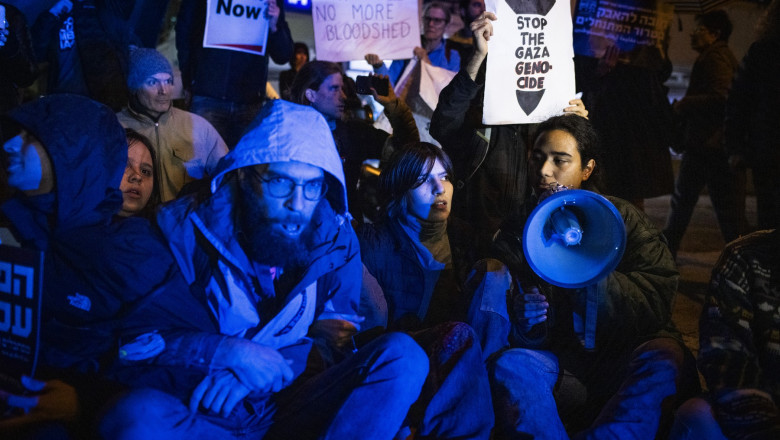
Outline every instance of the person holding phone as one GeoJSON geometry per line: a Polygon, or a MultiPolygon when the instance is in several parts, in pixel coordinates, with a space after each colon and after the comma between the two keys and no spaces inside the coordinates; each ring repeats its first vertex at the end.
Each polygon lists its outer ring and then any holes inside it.
{"type": "MultiPolygon", "coordinates": [[[[389,150],[400,149],[405,145],[419,141],[419,133],[411,111],[405,102],[397,97],[392,87],[388,87],[387,96],[379,95],[374,87],[370,89],[375,100],[382,105],[393,129],[393,136],[360,120],[343,120],[346,98],[343,71],[338,64],[325,61],[313,61],[306,64],[299,70],[291,89],[291,100],[296,103],[311,106],[323,115],[331,128],[344,168],[350,212],[358,223],[362,222],[362,214],[359,208],[360,200],[357,185],[362,164],[366,159],[379,159],[389,156],[389,150]]],[[[386,80],[386,76],[377,76],[386,80]]]]}
{"type": "MultiPolygon", "coordinates": [[[[451,14],[448,7],[438,2],[431,2],[426,5],[422,13],[423,33],[421,37],[421,46],[413,48],[413,56],[421,61],[456,72],[459,70],[461,61],[459,53],[454,47],[450,47],[448,40],[444,38],[444,32],[451,19],[451,14]]],[[[374,69],[375,73],[388,75],[392,85],[396,83],[410,61],[409,59],[393,61],[388,69],[384,62],[377,54],[370,53],[365,55],[365,59],[374,69]]]]}

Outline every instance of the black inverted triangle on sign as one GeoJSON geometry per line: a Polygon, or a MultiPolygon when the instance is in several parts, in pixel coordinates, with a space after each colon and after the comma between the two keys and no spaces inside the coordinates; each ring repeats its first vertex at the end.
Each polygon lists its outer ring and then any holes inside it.
{"type": "Polygon", "coordinates": [[[508,4],[515,14],[536,14],[544,16],[552,9],[556,1],[554,0],[507,0],[506,3],[508,4]]]}
{"type": "Polygon", "coordinates": [[[516,90],[516,95],[518,103],[526,115],[530,115],[535,109],[538,105],[542,98],[545,90],[533,91],[524,91],[516,90]]]}

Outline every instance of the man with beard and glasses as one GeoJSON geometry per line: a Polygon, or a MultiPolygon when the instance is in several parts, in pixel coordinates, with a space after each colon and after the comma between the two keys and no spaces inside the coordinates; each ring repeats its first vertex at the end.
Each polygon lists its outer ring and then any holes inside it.
{"type": "Polygon", "coordinates": [[[127,328],[142,335],[121,345],[119,352],[125,366],[118,376],[128,383],[155,368],[167,371],[150,384],[156,389],[135,389],[109,408],[100,428],[104,438],[337,438],[390,439],[397,432],[427,375],[428,361],[424,353],[407,334],[389,333],[356,350],[352,337],[360,328],[361,318],[357,315],[362,277],[362,267],[357,239],[348,219],[343,169],[325,118],[312,108],[277,100],[267,104],[233,151],[223,158],[212,181],[210,196],[191,194],[162,207],[157,220],[190,289],[162,295],[143,311],[143,322],[128,323],[127,328]],[[194,322],[190,309],[193,299],[201,305],[194,313],[205,311],[211,316],[195,329],[187,325],[173,330],[170,323],[183,318],[194,322]]]}

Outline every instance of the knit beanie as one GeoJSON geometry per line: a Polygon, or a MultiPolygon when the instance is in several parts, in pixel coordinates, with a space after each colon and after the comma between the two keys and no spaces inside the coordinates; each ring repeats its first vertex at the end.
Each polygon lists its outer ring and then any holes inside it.
{"type": "Polygon", "coordinates": [[[168,60],[161,54],[157,50],[149,48],[135,48],[130,51],[129,58],[129,71],[127,79],[128,88],[131,92],[140,89],[147,78],[159,73],[167,73],[173,76],[172,68],[168,60]]]}

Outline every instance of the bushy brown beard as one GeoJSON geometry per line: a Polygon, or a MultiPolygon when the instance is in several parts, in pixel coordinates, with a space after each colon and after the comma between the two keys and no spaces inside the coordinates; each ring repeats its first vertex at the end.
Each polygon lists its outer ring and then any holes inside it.
{"type": "MultiPolygon", "coordinates": [[[[292,238],[279,234],[274,230],[273,225],[289,219],[268,219],[263,198],[254,191],[251,184],[242,179],[239,185],[239,204],[240,208],[238,219],[241,235],[242,246],[250,259],[264,265],[283,268],[287,271],[306,267],[308,264],[313,232],[310,221],[300,235],[296,238],[292,238]]],[[[293,216],[289,220],[295,221],[293,216]]]]}

